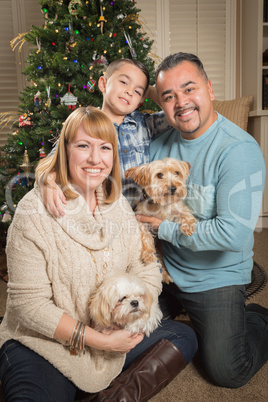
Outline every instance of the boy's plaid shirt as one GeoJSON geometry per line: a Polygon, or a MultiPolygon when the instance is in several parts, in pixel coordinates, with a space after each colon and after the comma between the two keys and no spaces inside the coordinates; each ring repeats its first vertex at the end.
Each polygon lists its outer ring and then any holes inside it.
{"type": "Polygon", "coordinates": [[[117,132],[120,163],[122,178],[127,169],[149,162],[149,147],[152,136],[159,133],[167,130],[169,127],[163,111],[152,114],[144,113],[144,114],[138,111],[134,111],[132,114],[126,115],[123,121],[119,126],[115,123],[114,124],[117,132]]]}
{"type": "Polygon", "coordinates": [[[169,127],[163,111],[152,114],[144,113],[137,111],[135,111],[130,114],[125,116],[124,121],[118,126],[115,122],[114,124],[118,138],[118,147],[122,180],[123,188],[123,192],[132,205],[131,199],[137,197],[136,190],[134,192],[133,183],[125,179],[124,178],[124,172],[128,169],[145,163],[149,163],[149,147],[152,136],[159,133],[167,130],[169,127]]]}

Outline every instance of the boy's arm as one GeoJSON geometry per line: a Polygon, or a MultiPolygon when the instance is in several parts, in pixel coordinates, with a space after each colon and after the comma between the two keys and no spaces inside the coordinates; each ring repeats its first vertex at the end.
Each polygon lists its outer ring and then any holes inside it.
{"type": "Polygon", "coordinates": [[[146,99],[148,97],[153,100],[156,104],[160,106],[160,103],[158,94],[155,86],[153,86],[149,85],[146,95],[146,99]]]}
{"type": "Polygon", "coordinates": [[[64,213],[63,204],[66,204],[66,199],[62,191],[58,185],[56,183],[56,174],[55,172],[51,172],[48,177],[48,184],[46,185],[47,184],[40,185],[40,188],[42,200],[49,213],[56,217],[64,216],[64,213]]]}
{"type": "MultiPolygon", "coordinates": [[[[155,113],[149,114],[144,114],[144,116],[150,136],[156,135],[162,133],[166,131],[171,127],[163,111],[160,111],[155,113]]],[[[160,102],[159,99],[158,94],[155,87],[150,85],[148,88],[147,93],[146,91],[145,99],[149,97],[157,104],[160,106],[160,102]]]]}

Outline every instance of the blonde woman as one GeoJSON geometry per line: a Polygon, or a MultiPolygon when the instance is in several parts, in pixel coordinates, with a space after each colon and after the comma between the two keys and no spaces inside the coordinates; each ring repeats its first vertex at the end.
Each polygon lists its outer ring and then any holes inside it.
{"type": "Polygon", "coordinates": [[[42,201],[38,185],[21,200],[8,233],[7,250],[8,271],[9,276],[7,310],[0,328],[0,375],[5,401],[17,400],[60,401],[73,401],[78,391],[97,393],[96,401],[110,396],[113,401],[125,399],[137,401],[149,399],[173,379],[193,357],[197,347],[195,334],[189,326],[166,320],[148,338],[141,334],[130,335],[126,330],[114,330],[107,333],[99,333],[90,327],[88,303],[91,294],[108,274],[130,272],[142,278],[153,298],[157,299],[161,289],[161,276],[158,264],[153,263],[145,267],[140,258],[141,241],[137,221],[127,201],[121,194],[121,181],[118,157],[116,133],[113,124],[103,112],[94,108],[89,107],[76,109],[67,119],[63,127],[56,153],[40,162],[37,168],[37,183],[48,183],[49,172],[56,172],[56,182],[62,189],[67,200],[64,217],[56,218],[48,213],[42,201]],[[93,349],[100,349],[103,353],[92,353],[93,349]],[[119,392],[118,384],[124,384],[119,392]]]}

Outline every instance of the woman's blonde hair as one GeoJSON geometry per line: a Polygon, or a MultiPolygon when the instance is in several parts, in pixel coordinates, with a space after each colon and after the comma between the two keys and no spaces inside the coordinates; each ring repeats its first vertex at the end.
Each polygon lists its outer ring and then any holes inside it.
{"type": "Polygon", "coordinates": [[[94,138],[103,140],[112,144],[113,148],[113,167],[109,177],[104,180],[103,185],[106,198],[105,202],[110,203],[114,202],[120,197],[122,189],[117,141],[117,135],[113,124],[106,114],[100,110],[96,108],[88,106],[89,107],[81,107],[72,112],[67,118],[61,131],[55,154],[40,160],[35,173],[37,185],[49,185],[48,180],[48,175],[54,171],[56,175],[56,183],[61,187],[66,199],[73,199],[79,196],[69,187],[69,174],[67,152],[67,145],[75,139],[78,128],[82,125],[88,135],[94,138]]]}

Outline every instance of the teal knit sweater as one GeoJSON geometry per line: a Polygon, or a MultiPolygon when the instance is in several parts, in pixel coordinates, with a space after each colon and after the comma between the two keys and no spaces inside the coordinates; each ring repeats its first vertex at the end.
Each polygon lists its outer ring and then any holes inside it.
{"type": "Polygon", "coordinates": [[[160,224],[158,236],[162,240],[163,246],[164,260],[168,270],[174,281],[181,290],[187,292],[196,292],[225,286],[250,283],[251,279],[251,273],[253,265],[253,245],[254,241],[253,232],[260,212],[265,181],[266,171],[264,159],[260,148],[253,137],[219,114],[217,119],[213,124],[202,136],[194,140],[184,140],[178,131],[171,129],[163,134],[155,137],[150,146],[150,160],[156,160],[171,157],[186,161],[191,164],[188,191],[187,204],[198,219],[195,233],[189,237],[183,235],[177,223],[165,220],[160,224]]]}

